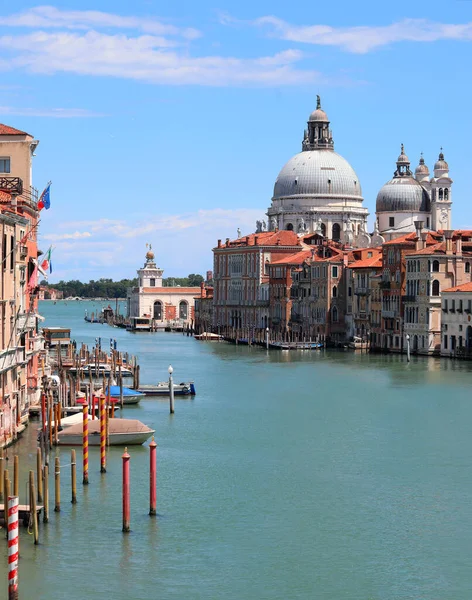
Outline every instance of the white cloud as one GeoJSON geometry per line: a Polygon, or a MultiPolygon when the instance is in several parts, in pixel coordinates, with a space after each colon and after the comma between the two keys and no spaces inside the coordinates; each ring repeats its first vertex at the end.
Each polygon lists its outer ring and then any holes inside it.
{"type": "Polygon", "coordinates": [[[103,115],[85,109],[75,108],[47,108],[43,109],[39,108],[26,107],[0,106],[0,115],[35,117],[67,118],[82,118],[99,117],[103,115]]]}
{"type": "Polygon", "coordinates": [[[232,85],[288,85],[296,83],[310,83],[321,78],[317,72],[294,69],[294,65],[303,58],[299,50],[287,50],[270,56],[244,59],[232,57],[212,56],[192,56],[188,53],[169,49],[171,43],[163,38],[148,35],[132,37],[121,34],[113,35],[91,31],[85,33],[57,32],[39,32],[16,36],[0,36],[0,48],[12,55],[10,60],[0,63],[0,69],[24,69],[33,73],[51,74],[63,72],[94,76],[107,76],[139,80],[158,84],[223,86],[232,85]]]}
{"type": "Polygon", "coordinates": [[[83,232],[75,231],[74,233],[52,234],[48,234],[41,236],[43,240],[54,241],[58,241],[72,239],[76,240],[77,239],[89,238],[93,235],[89,232],[85,231],[83,232]]]}
{"type": "MultiPolygon", "coordinates": [[[[472,23],[456,24],[439,23],[423,19],[407,19],[384,26],[363,26],[338,28],[326,25],[295,25],[273,16],[265,16],[252,21],[253,25],[269,27],[273,36],[287,41],[338,47],[346,51],[356,53],[366,53],[372,50],[389,44],[407,41],[418,42],[433,42],[441,40],[455,40],[468,41],[472,40],[472,23]]],[[[237,21],[225,15],[219,21],[224,24],[229,24],[237,21]]]]}
{"type": "Polygon", "coordinates": [[[65,274],[70,269],[71,273],[81,269],[83,274],[79,278],[110,276],[121,278],[134,277],[136,269],[143,264],[147,243],[151,242],[158,262],[165,269],[168,275],[186,275],[191,272],[204,272],[213,266],[212,248],[216,246],[218,238],[223,240],[227,237],[235,239],[239,227],[243,235],[254,231],[256,219],[263,218],[264,209],[246,209],[242,208],[235,210],[218,208],[183,214],[151,215],[147,217],[128,215],[126,220],[105,219],[61,223],[52,234],[45,232],[41,239],[48,240],[54,239],[55,245],[53,260],[55,277],[71,278],[65,274]],[[70,234],[70,231],[80,232],[85,229],[89,236],[70,234]],[[67,233],[61,234],[64,229],[67,233]]]}
{"type": "Polygon", "coordinates": [[[193,28],[180,28],[151,17],[122,16],[98,11],[61,10],[52,6],[38,6],[1,19],[2,26],[49,29],[56,28],[75,30],[84,30],[92,28],[125,29],[139,30],[149,34],[158,35],[181,36],[187,39],[194,39],[200,36],[200,32],[193,28]]]}

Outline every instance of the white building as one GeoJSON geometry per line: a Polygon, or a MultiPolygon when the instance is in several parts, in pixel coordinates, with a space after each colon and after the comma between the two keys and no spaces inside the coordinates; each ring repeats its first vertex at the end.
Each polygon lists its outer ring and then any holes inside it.
{"type": "Polygon", "coordinates": [[[442,311],[441,344],[441,356],[472,357],[472,281],[461,285],[448,288],[442,291],[442,311]]]}
{"type": "Polygon", "coordinates": [[[318,95],[317,108],[310,115],[302,144],[302,151],[291,158],[281,170],[275,183],[271,206],[267,212],[270,231],[286,229],[302,234],[316,232],[324,235],[328,238],[351,245],[366,246],[370,245],[370,237],[366,234],[368,210],[364,208],[361,186],[357,174],[348,162],[334,151],[334,143],[327,114],[321,109],[320,97],[318,95]]]}
{"type": "Polygon", "coordinates": [[[396,162],[397,168],[392,179],[385,184],[378,193],[376,203],[376,211],[378,226],[381,236],[387,241],[408,233],[415,231],[415,221],[423,221],[426,229],[436,230],[443,229],[447,230],[451,228],[451,192],[452,180],[449,176],[449,167],[441,150],[438,160],[434,166],[434,175],[431,179],[429,171],[422,156],[413,176],[410,167],[410,160],[405,153],[402,143],[401,152],[396,162]]]}
{"type": "Polygon", "coordinates": [[[158,267],[154,261],[154,254],[151,248],[146,254],[146,261],[143,267],[137,270],[138,278],[138,286],[128,290],[127,305],[127,315],[131,322],[132,327],[136,329],[156,329],[168,326],[180,326],[185,327],[193,325],[195,296],[200,293],[200,287],[163,287],[162,282],[164,270],[158,267]]]}

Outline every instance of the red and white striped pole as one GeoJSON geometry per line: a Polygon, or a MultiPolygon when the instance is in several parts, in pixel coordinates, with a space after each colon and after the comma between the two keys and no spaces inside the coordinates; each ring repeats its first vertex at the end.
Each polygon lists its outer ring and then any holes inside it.
{"type": "Polygon", "coordinates": [[[157,515],[157,495],[156,491],[157,485],[157,475],[156,452],[157,444],[155,441],[153,436],[152,440],[149,446],[150,450],[150,506],[149,515],[157,515]]]}
{"type": "Polygon", "coordinates": [[[83,439],[82,443],[83,455],[83,484],[87,486],[89,482],[88,475],[88,416],[88,408],[87,404],[83,404],[83,439]]]}
{"type": "Polygon", "coordinates": [[[106,421],[105,400],[105,396],[102,392],[99,397],[99,404],[100,426],[100,465],[101,463],[100,472],[102,473],[106,473],[106,421]]]}
{"type": "Polygon", "coordinates": [[[19,500],[17,496],[8,496],[8,522],[7,520],[8,528],[8,600],[18,600],[18,560],[19,556],[18,511],[19,500]]]}
{"type": "Polygon", "coordinates": [[[123,512],[123,521],[122,532],[130,532],[130,466],[129,462],[130,460],[130,456],[126,447],[124,453],[122,456],[122,475],[123,483],[122,481],[123,489],[122,487],[123,502],[122,506],[123,512]]]}

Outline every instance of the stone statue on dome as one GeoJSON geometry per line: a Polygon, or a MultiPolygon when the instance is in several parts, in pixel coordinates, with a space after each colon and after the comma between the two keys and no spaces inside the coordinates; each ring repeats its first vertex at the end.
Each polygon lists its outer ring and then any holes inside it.
{"type": "Polygon", "coordinates": [[[262,220],[261,231],[263,232],[267,231],[267,225],[265,220],[262,220]]]}
{"type": "Polygon", "coordinates": [[[263,222],[259,220],[256,220],[256,232],[254,233],[261,233],[263,231],[262,224],[263,222]]]}
{"type": "Polygon", "coordinates": [[[275,216],[271,216],[270,219],[269,224],[270,222],[270,231],[274,231],[278,228],[278,224],[277,217],[275,216]]]}
{"type": "Polygon", "coordinates": [[[372,247],[376,247],[381,245],[385,242],[385,238],[381,235],[379,230],[378,219],[376,219],[374,225],[374,231],[371,237],[371,245],[372,247]]]}

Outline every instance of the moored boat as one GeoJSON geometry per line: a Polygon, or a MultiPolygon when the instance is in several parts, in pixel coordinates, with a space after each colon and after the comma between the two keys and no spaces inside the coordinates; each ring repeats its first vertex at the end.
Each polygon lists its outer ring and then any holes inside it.
{"type": "MultiPolygon", "coordinates": [[[[78,371],[87,376],[91,371],[92,376],[105,377],[110,377],[112,374],[112,370],[111,365],[104,363],[98,363],[97,365],[94,363],[88,363],[77,367],[79,368],[73,367],[69,368],[69,373],[74,374],[78,371]]],[[[124,377],[132,377],[133,375],[132,371],[129,368],[121,366],[121,375],[124,377]]]]}
{"type": "MultiPolygon", "coordinates": [[[[145,394],[139,391],[123,386],[122,390],[123,394],[123,405],[134,405],[138,404],[140,400],[145,394]]],[[[116,385],[110,385],[110,397],[115,400],[120,401],[121,398],[120,393],[120,386],[116,385]]],[[[105,393],[108,394],[108,387],[105,393]]]]}
{"type": "MultiPolygon", "coordinates": [[[[156,432],[138,420],[132,419],[117,419],[113,418],[108,420],[108,433],[109,445],[120,446],[141,445],[156,432]]],[[[82,445],[83,425],[79,423],[69,427],[58,433],[58,441],[59,445],[68,446],[78,446],[82,445]]],[[[89,446],[100,446],[100,421],[96,419],[89,421],[88,427],[89,433],[89,446]]]]}
{"type": "Polygon", "coordinates": [[[194,339],[204,341],[219,341],[224,339],[223,336],[214,333],[208,332],[202,332],[204,333],[193,335],[194,339]]]}
{"type": "MultiPolygon", "coordinates": [[[[145,395],[160,396],[158,395],[169,396],[170,392],[169,388],[169,384],[166,380],[165,382],[159,382],[154,385],[141,385],[137,391],[145,395]]],[[[179,384],[174,383],[173,388],[175,396],[194,396],[196,393],[194,382],[184,382],[179,384]]]]}

